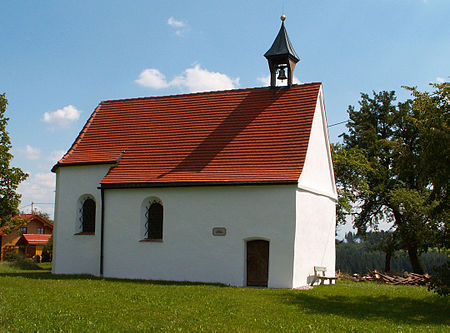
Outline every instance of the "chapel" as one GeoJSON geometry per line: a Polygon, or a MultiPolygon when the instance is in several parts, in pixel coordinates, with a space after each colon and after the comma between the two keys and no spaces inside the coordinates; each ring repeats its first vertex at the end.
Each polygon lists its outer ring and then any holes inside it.
{"type": "Polygon", "coordinates": [[[337,197],[324,104],[323,87],[320,82],[294,84],[294,70],[300,59],[292,47],[282,15],[281,27],[272,45],[264,55],[267,60],[270,74],[270,86],[188,94],[109,100],[100,102],[67,152],[52,169],[56,176],[56,191],[53,272],[59,274],[89,274],[108,277],[157,280],[215,282],[238,286],[260,286],[274,288],[295,288],[312,283],[315,266],[326,267],[328,275],[335,276],[335,208],[337,197]]]}

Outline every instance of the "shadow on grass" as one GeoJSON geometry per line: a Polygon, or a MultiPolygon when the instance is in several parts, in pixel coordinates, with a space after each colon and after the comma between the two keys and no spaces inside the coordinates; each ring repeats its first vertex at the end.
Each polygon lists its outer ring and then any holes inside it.
{"type": "Polygon", "coordinates": [[[50,269],[42,269],[38,271],[10,272],[1,272],[0,277],[20,277],[29,279],[50,280],[95,280],[102,281],[119,282],[132,283],[145,284],[175,286],[207,286],[224,287],[228,287],[227,285],[218,283],[205,283],[201,282],[179,281],[146,280],[142,279],[129,279],[109,278],[99,277],[87,274],[70,275],[68,274],[52,274],[50,269]]]}
{"type": "Polygon", "coordinates": [[[303,293],[299,294],[285,293],[282,298],[288,299],[289,303],[297,305],[301,309],[312,314],[335,315],[358,320],[387,320],[399,323],[410,324],[423,324],[446,325],[450,324],[448,315],[449,311],[447,299],[441,299],[431,294],[429,298],[419,300],[406,297],[389,297],[385,295],[375,296],[316,296],[303,293]]]}

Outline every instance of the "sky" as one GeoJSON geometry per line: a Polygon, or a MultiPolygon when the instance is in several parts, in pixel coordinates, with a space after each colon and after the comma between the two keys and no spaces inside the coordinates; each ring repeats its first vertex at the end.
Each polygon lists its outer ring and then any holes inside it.
{"type": "MultiPolygon", "coordinates": [[[[425,91],[430,83],[448,81],[450,72],[450,0],[374,0],[308,1],[304,0],[152,1],[93,0],[1,1],[0,40],[0,93],[6,93],[8,101],[7,115],[10,119],[8,129],[13,145],[13,165],[29,173],[29,178],[18,187],[22,197],[21,209],[29,213],[31,205],[53,216],[55,175],[49,170],[70,147],[95,107],[103,100],[264,86],[268,85],[269,69],[263,54],[269,49],[279,30],[281,14],[286,14],[286,29],[300,61],[294,70],[297,82],[323,82],[328,125],[346,121],[348,105],[357,105],[361,92],[395,90],[400,101],[410,96],[401,86],[416,86],[425,91]]],[[[337,142],[346,124],[329,127],[331,142],[337,142]]]]}

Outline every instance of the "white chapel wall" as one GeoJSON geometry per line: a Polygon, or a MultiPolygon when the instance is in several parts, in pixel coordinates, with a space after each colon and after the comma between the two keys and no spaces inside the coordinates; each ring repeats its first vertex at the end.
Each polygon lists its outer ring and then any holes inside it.
{"type": "Polygon", "coordinates": [[[97,275],[99,274],[99,261],[101,209],[101,194],[98,188],[100,180],[105,176],[111,165],[102,165],[100,166],[72,166],[60,167],[56,172],[57,176],[55,218],[54,241],[53,273],[60,274],[78,274],[83,273],[97,275]],[[78,228],[79,220],[79,198],[88,195],[94,199],[96,203],[95,235],[74,235],[81,230],[78,228]]]}
{"type": "Polygon", "coordinates": [[[303,169],[299,181],[299,187],[314,191],[334,197],[337,197],[334,179],[334,173],[332,163],[326,119],[323,101],[323,94],[321,89],[318,97],[310,135],[307,153],[303,169]]]}
{"type": "Polygon", "coordinates": [[[336,219],[335,210],[335,201],[328,197],[315,194],[304,190],[298,189],[296,197],[297,205],[297,221],[295,235],[295,248],[294,271],[293,287],[305,286],[310,283],[314,273],[314,266],[321,266],[327,268],[326,276],[334,276],[335,272],[335,223],[336,219]]]}
{"type": "Polygon", "coordinates": [[[320,89],[312,125],[308,148],[302,173],[299,179],[298,188],[296,196],[296,220],[294,277],[293,281],[294,287],[303,286],[310,283],[314,272],[314,266],[325,266],[327,270],[327,276],[335,276],[335,241],[336,205],[337,196],[334,179],[334,175],[323,99],[323,91],[320,89]]]}
{"type": "Polygon", "coordinates": [[[245,239],[265,239],[270,241],[269,266],[269,287],[278,288],[292,288],[292,278],[295,214],[295,184],[282,186],[228,186],[127,189],[105,190],[105,248],[104,275],[109,277],[187,281],[218,282],[239,286],[246,285],[246,266],[245,239]],[[160,199],[164,207],[163,242],[140,242],[143,238],[141,224],[142,204],[143,200],[151,197],[160,199]],[[212,235],[212,227],[225,227],[227,233],[225,237],[212,235]]]}

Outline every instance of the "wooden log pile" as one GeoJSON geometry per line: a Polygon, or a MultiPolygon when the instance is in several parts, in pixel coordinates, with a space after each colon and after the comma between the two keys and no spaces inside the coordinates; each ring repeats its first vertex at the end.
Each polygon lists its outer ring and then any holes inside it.
{"type": "Polygon", "coordinates": [[[342,276],[342,277],[356,282],[369,281],[376,281],[380,283],[383,283],[395,285],[414,285],[416,286],[427,285],[430,275],[426,274],[420,274],[404,272],[403,274],[387,273],[381,273],[375,270],[364,275],[355,274],[342,276]]]}

